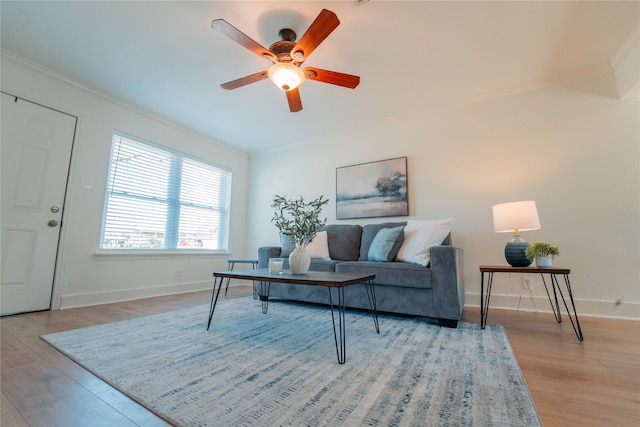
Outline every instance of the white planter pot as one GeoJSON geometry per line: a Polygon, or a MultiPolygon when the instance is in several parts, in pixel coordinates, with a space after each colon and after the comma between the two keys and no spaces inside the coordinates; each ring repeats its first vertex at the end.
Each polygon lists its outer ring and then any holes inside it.
{"type": "Polygon", "coordinates": [[[550,256],[546,256],[544,257],[537,257],[535,258],[536,266],[542,268],[551,268],[552,266],[552,257],[550,256]]]}
{"type": "Polygon", "coordinates": [[[309,253],[303,248],[296,248],[289,256],[289,264],[292,274],[306,274],[309,269],[311,261],[311,257],[309,253]]]}

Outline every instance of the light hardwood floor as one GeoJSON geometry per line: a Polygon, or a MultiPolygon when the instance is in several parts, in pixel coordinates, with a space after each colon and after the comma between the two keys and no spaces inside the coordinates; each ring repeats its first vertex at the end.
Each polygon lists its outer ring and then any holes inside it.
{"type": "MultiPolygon", "coordinates": [[[[196,292],[99,306],[21,315],[1,319],[1,426],[35,426],[167,426],[163,421],[62,355],[39,338],[42,334],[121,320],[208,303],[211,292],[196,292]]],[[[579,343],[567,319],[559,326],[551,313],[530,313],[490,309],[488,324],[503,324],[545,426],[640,426],[640,322],[584,317],[580,318],[585,336],[584,344],[579,343]]],[[[251,294],[250,286],[230,287],[227,299],[251,294]]],[[[466,306],[463,321],[479,323],[479,309],[466,306]]]]}

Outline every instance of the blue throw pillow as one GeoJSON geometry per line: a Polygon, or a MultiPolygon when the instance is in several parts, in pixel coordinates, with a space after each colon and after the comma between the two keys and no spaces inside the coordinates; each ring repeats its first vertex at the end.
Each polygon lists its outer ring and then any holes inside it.
{"type": "Polygon", "coordinates": [[[368,256],[368,261],[383,262],[388,262],[393,261],[397,254],[401,245],[404,236],[403,232],[404,226],[399,226],[392,228],[386,228],[380,229],[374,238],[369,249],[368,256]]]}

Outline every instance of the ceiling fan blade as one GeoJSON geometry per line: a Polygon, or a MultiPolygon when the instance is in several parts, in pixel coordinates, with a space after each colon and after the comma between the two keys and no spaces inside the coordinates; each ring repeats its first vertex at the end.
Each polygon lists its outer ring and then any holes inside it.
{"type": "Polygon", "coordinates": [[[213,29],[224,34],[236,42],[259,56],[272,62],[276,59],[275,55],[258,43],[233,26],[223,19],[217,19],[212,21],[211,25],[213,29]]]}
{"type": "Polygon", "coordinates": [[[359,85],[360,80],[359,76],[347,74],[310,67],[304,69],[306,78],[312,80],[336,85],[353,89],[359,85]]]}
{"type": "Polygon", "coordinates": [[[300,94],[298,88],[296,88],[285,92],[289,104],[290,112],[297,112],[302,110],[302,104],[300,94]]]}
{"type": "Polygon", "coordinates": [[[300,39],[294,48],[292,49],[291,54],[296,62],[301,63],[309,57],[316,48],[340,23],[339,19],[335,13],[326,9],[323,9],[300,39]]]}
{"type": "Polygon", "coordinates": [[[252,83],[254,83],[268,78],[268,74],[267,71],[262,71],[257,73],[244,77],[225,83],[221,84],[221,88],[229,90],[235,89],[252,83]]]}

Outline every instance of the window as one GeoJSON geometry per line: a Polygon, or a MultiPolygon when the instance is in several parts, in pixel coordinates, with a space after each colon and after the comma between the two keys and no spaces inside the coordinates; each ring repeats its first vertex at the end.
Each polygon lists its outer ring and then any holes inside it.
{"type": "Polygon", "coordinates": [[[115,133],[113,137],[108,186],[106,196],[100,247],[106,249],[163,250],[201,249],[227,251],[231,171],[188,157],[181,153],[115,133]]]}

